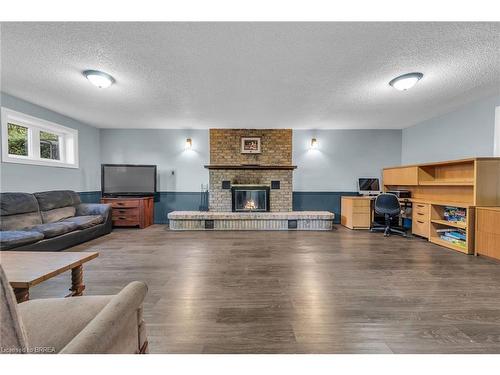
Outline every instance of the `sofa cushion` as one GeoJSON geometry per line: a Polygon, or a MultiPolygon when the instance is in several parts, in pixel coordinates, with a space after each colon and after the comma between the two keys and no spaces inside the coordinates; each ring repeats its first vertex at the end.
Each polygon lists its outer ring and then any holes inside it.
{"type": "Polygon", "coordinates": [[[104,220],[102,216],[100,215],[90,215],[86,216],[77,216],[66,219],[60,223],[70,222],[75,223],[76,223],[78,227],[78,229],[84,229],[92,227],[97,225],[103,222],[104,220]]]}
{"type": "Polygon", "coordinates": [[[41,232],[25,231],[0,231],[0,250],[6,250],[36,242],[41,240],[45,237],[41,232]]]}
{"type": "Polygon", "coordinates": [[[57,353],[69,343],[109,302],[113,296],[81,296],[83,297],[67,298],[36,299],[24,302],[18,305],[19,313],[24,325],[30,347],[40,347],[47,348],[48,352],[43,354],[57,353]]]}
{"type": "Polygon", "coordinates": [[[75,230],[79,227],[76,223],[70,222],[57,222],[55,223],[48,223],[35,226],[29,229],[32,231],[42,233],[45,238],[50,238],[58,236],[75,230]]]}
{"type": "Polygon", "coordinates": [[[80,203],[80,199],[78,194],[73,191],[67,190],[62,190],[58,191],[54,191],[40,192],[33,194],[38,202],[41,211],[47,211],[58,208],[69,206],[74,206],[80,203]]]}
{"type": "Polygon", "coordinates": [[[3,231],[16,231],[23,230],[42,223],[41,217],[39,211],[35,212],[27,213],[6,216],[2,216],[0,220],[0,229],[3,231]]]}
{"type": "Polygon", "coordinates": [[[75,216],[76,208],[72,206],[66,206],[68,207],[63,207],[41,212],[42,219],[43,223],[51,223],[61,221],[67,218],[69,218],[75,216]]]}
{"type": "Polygon", "coordinates": [[[27,213],[35,212],[39,212],[38,202],[33,194],[23,193],[0,193],[0,214],[2,217],[4,216],[27,213]]]}

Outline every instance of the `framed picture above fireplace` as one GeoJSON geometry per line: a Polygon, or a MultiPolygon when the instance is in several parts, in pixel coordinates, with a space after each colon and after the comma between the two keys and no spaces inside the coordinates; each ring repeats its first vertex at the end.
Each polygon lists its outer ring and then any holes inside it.
{"type": "Polygon", "coordinates": [[[253,154],[257,153],[261,153],[261,138],[259,137],[242,137],[241,140],[241,153],[253,154]]]}

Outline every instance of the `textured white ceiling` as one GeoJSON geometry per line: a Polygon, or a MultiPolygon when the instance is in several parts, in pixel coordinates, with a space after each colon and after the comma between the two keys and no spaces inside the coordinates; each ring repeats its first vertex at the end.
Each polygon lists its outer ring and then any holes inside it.
{"type": "Polygon", "coordinates": [[[2,23],[1,28],[1,89],[5,92],[98,127],[109,128],[208,128],[212,127],[293,128],[403,128],[442,113],[479,98],[500,92],[500,23],[110,23],[2,23]],[[398,75],[413,71],[424,72],[424,78],[409,92],[399,92],[388,86],[388,81],[398,75]],[[93,87],[80,73],[86,69],[102,70],[114,76],[117,83],[105,91],[93,87]]]}

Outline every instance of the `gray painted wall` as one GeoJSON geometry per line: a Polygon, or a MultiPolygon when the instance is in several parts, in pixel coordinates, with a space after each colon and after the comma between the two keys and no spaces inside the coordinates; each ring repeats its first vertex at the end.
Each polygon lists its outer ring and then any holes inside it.
{"type": "MultiPolygon", "coordinates": [[[[455,111],[426,121],[403,130],[293,130],[293,161],[298,167],[294,174],[294,192],[351,192],[357,190],[356,181],[359,176],[380,177],[382,167],[394,165],[461,158],[472,156],[492,156],[494,151],[495,107],[500,106],[500,96],[494,96],[467,105],[455,111]],[[310,140],[314,137],[318,139],[319,146],[318,150],[310,150],[310,140]]],[[[199,192],[201,183],[208,183],[208,172],[202,166],[209,163],[209,130],[180,129],[176,130],[149,130],[98,129],[52,111],[2,93],[1,99],[2,106],[79,130],[80,169],[75,169],[7,163],[1,163],[1,190],[30,192],[55,189],[72,189],[78,191],[100,191],[100,163],[157,164],[159,169],[158,190],[166,192],[199,192]],[[193,150],[183,150],[187,137],[193,138],[193,150]]]]}
{"type": "Polygon", "coordinates": [[[101,157],[102,163],[156,164],[158,168],[158,191],[200,192],[200,184],[208,184],[208,171],[204,167],[209,161],[209,130],[171,129],[160,130],[156,129],[130,130],[125,129],[101,129],[101,157]],[[185,150],[185,144],[186,138],[191,138],[193,143],[192,150],[185,150]]]}
{"type": "Polygon", "coordinates": [[[402,130],[402,164],[407,164],[458,159],[469,157],[494,156],[495,108],[500,104],[500,94],[466,105],[455,111],[423,122],[402,130]]]}
{"type": "Polygon", "coordinates": [[[79,169],[9,163],[1,163],[1,181],[0,188],[2,192],[11,191],[33,192],[47,190],[68,189],[79,191],[93,191],[100,190],[100,138],[98,129],[52,111],[1,92],[1,106],[68,127],[78,129],[79,147],[79,169]]]}
{"type": "Polygon", "coordinates": [[[294,174],[294,191],[325,191],[348,192],[357,191],[357,177],[381,177],[381,168],[401,164],[401,130],[293,130],[293,163],[298,166],[294,174]],[[311,138],[317,138],[319,145],[318,149],[310,150],[310,144],[311,138]]]}
{"type": "MultiPolygon", "coordinates": [[[[380,176],[382,167],[400,164],[401,142],[401,130],[323,130],[319,131],[293,130],[293,160],[299,167],[294,174],[294,191],[357,191],[356,180],[359,176],[380,176]],[[317,138],[320,146],[318,150],[309,150],[310,139],[314,136],[317,138]]],[[[209,135],[207,130],[161,130],[151,129],[139,130],[117,129],[101,129],[101,154],[103,163],[157,164],[159,172],[159,191],[198,192],[202,183],[208,183],[208,172],[202,166],[209,163],[209,135]],[[190,152],[184,150],[185,139],[189,137],[193,139],[193,148],[190,152]]]]}

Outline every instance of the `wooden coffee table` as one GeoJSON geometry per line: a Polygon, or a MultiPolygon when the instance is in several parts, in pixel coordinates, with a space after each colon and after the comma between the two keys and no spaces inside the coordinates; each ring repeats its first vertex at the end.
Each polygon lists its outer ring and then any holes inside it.
{"type": "Polygon", "coordinates": [[[71,270],[71,284],[70,293],[66,296],[81,296],[85,287],[83,280],[83,263],[90,261],[98,256],[99,252],[26,252],[4,251],[0,253],[0,262],[15,293],[18,303],[29,300],[29,288],[69,270],[71,270]]]}

